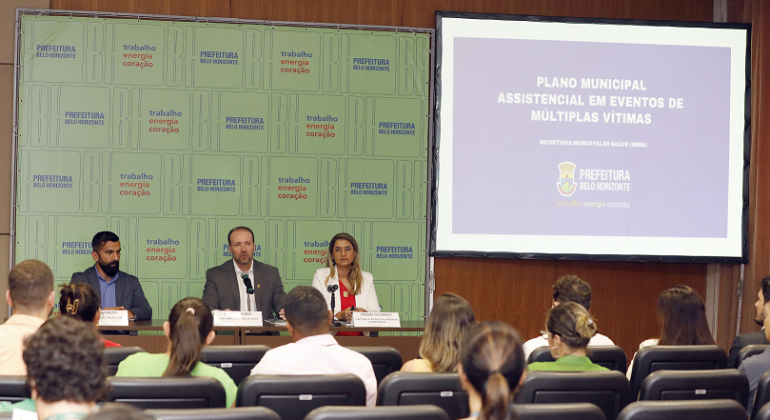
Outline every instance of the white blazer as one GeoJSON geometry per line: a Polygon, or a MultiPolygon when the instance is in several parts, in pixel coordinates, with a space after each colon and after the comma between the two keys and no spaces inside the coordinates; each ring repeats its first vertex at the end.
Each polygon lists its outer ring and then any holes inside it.
{"type": "MultiPolygon", "coordinates": [[[[356,306],[364,309],[369,312],[380,312],[380,308],[375,288],[373,282],[373,275],[362,270],[363,277],[363,281],[360,293],[355,296],[356,306]]],[[[329,285],[339,285],[337,274],[329,279],[328,284],[323,284],[330,273],[330,268],[321,268],[316,271],[313,279],[312,286],[321,292],[325,299],[329,309],[331,309],[331,294],[326,290],[329,285]]],[[[335,292],[335,307],[333,315],[342,310],[340,292],[339,287],[335,292]]]]}

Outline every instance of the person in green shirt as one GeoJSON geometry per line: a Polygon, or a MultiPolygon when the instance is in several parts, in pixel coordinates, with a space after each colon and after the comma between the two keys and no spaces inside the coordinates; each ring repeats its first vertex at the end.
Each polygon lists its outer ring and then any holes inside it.
{"type": "Polygon", "coordinates": [[[536,362],[528,365],[528,371],[605,371],[609,369],[593,363],[586,355],[586,348],[590,340],[597,332],[598,328],[590,314],[583,306],[574,302],[567,302],[554,307],[549,311],[546,326],[548,344],[550,348],[550,352],[556,361],[552,362],[536,362]]]}
{"type": "Polygon", "coordinates": [[[164,323],[164,332],[169,340],[167,351],[161,354],[141,353],[136,353],[128,357],[119,364],[116,377],[170,377],[203,376],[212,377],[222,383],[226,393],[228,407],[234,406],[237,390],[237,386],[227,373],[221,369],[199,362],[201,351],[204,346],[209,344],[215,339],[215,333],[212,329],[213,323],[213,317],[209,306],[200,299],[193,297],[188,297],[175,304],[169,316],[169,320],[164,323]]]}

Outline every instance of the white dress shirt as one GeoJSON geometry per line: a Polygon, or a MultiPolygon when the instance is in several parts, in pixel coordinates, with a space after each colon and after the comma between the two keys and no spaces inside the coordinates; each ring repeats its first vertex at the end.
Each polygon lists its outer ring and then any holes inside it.
{"type": "MultiPolygon", "coordinates": [[[[659,340],[657,338],[653,338],[644,341],[639,345],[639,349],[643,349],[642,348],[651,346],[658,345],[659,340]]],[[[630,382],[631,379],[632,371],[636,353],[635,353],[628,367],[626,376],[630,382]]]]}
{"type": "Polygon", "coordinates": [[[375,406],[377,398],[377,381],[371,363],[368,358],[359,353],[341,346],[337,342],[330,334],[321,334],[303,338],[294,343],[287,344],[268,351],[257,365],[251,370],[251,375],[265,374],[270,375],[299,375],[338,374],[351,373],[362,379],[366,389],[366,406],[375,406]]]}
{"type": "Polygon", "coordinates": [[[233,258],[233,262],[235,269],[239,291],[241,311],[257,311],[254,295],[249,295],[242,279],[243,273],[247,273],[253,285],[254,285],[253,265],[253,259],[248,271],[242,271],[233,258]]]}
{"type": "MultiPolygon", "coordinates": [[[[523,346],[524,354],[524,359],[527,360],[530,354],[536,349],[544,346],[548,347],[547,335],[543,335],[527,341],[523,346]]],[[[615,343],[607,337],[601,334],[597,333],[589,340],[588,346],[611,346],[615,343]]]]}

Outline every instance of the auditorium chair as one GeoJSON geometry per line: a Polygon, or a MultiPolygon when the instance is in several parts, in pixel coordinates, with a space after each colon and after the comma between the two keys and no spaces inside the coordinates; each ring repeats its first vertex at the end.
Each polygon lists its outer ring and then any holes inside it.
{"type": "Polygon", "coordinates": [[[728,399],[721,400],[687,401],[644,401],[634,402],[625,407],[618,416],[617,420],[737,420],[746,420],[746,412],[743,406],[734,400],[728,399]]]}
{"type": "Polygon", "coordinates": [[[591,403],[596,405],[601,409],[608,420],[614,420],[620,411],[630,402],[630,386],[625,375],[616,371],[584,372],[564,372],[535,371],[529,372],[514,400],[515,404],[561,403],[591,403]]]}
{"type": "Polygon", "coordinates": [[[284,420],[302,420],[308,413],[316,408],[330,405],[343,406],[366,406],[366,389],[361,379],[353,374],[336,374],[334,375],[252,375],[243,380],[238,387],[236,406],[241,407],[260,406],[272,409],[284,420]]]}
{"type": "Polygon", "coordinates": [[[462,388],[458,374],[454,373],[427,373],[405,372],[394,372],[386,377],[379,386],[377,406],[395,406],[432,404],[442,408],[452,420],[464,418],[470,414],[468,403],[468,394],[462,388]]]}
{"type": "MultiPolygon", "coordinates": [[[[589,346],[587,349],[587,355],[592,362],[607,368],[607,369],[621,372],[625,374],[627,369],[627,358],[624,350],[617,346],[589,346]]],[[[551,362],[555,361],[551,354],[548,346],[542,346],[531,352],[527,360],[528,364],[535,362],[551,362]]]]}
{"type": "Polygon", "coordinates": [[[200,361],[214,367],[220,368],[226,372],[237,385],[244,379],[249,376],[251,371],[271,347],[264,345],[216,346],[204,346],[201,353],[200,361]]]}
{"type": "Polygon", "coordinates": [[[767,349],[768,345],[747,345],[740,350],[737,357],[736,364],[735,368],[739,368],[743,361],[747,358],[752,356],[757,355],[763,352],[767,349]]]}
{"type": "Polygon", "coordinates": [[[518,420],[606,420],[605,414],[600,408],[593,404],[589,403],[556,403],[554,404],[520,404],[512,405],[518,420]]]}
{"type": "Polygon", "coordinates": [[[128,377],[108,377],[107,382],[111,389],[107,400],[111,402],[119,402],[132,404],[142,409],[170,409],[193,408],[226,408],[226,396],[225,389],[219,381],[210,377],[168,377],[150,378],[128,377]]]}
{"type": "Polygon", "coordinates": [[[651,373],[660,370],[696,370],[725,369],[727,361],[727,356],[724,350],[715,345],[681,346],[668,346],[656,345],[639,349],[633,363],[631,379],[631,391],[632,399],[636,400],[643,380],[651,373]]]}
{"type": "Polygon", "coordinates": [[[718,370],[679,371],[660,371],[654,372],[647,376],[641,385],[640,390],[639,400],[696,400],[733,399],[746,407],[749,391],[749,384],[746,375],[736,369],[720,369],[718,370]]]}
{"type": "Polygon", "coordinates": [[[332,406],[317,408],[310,412],[305,418],[305,420],[413,420],[450,420],[446,413],[436,406],[430,405],[415,405],[407,407],[403,406],[353,407],[338,407],[332,406]]]}
{"type": "Polygon", "coordinates": [[[104,349],[105,359],[107,364],[109,376],[114,376],[117,372],[119,364],[130,355],[141,352],[145,352],[145,350],[140,347],[108,347],[104,349]]]}
{"type": "MultiPolygon", "coordinates": [[[[751,415],[752,419],[756,418],[760,409],[770,401],[770,372],[763,375],[759,380],[751,415]]],[[[749,399],[753,396],[749,395],[749,399]]]]}
{"type": "Polygon", "coordinates": [[[143,413],[148,417],[159,420],[281,420],[277,413],[268,408],[262,407],[238,407],[234,408],[220,408],[198,409],[157,409],[145,410],[143,413]]]}
{"type": "Polygon", "coordinates": [[[346,348],[353,350],[362,354],[368,358],[372,365],[377,381],[378,386],[386,376],[393,372],[399,371],[403,364],[401,354],[395,348],[386,346],[357,346],[346,348]]]}
{"type": "Polygon", "coordinates": [[[752,420],[770,420],[770,404],[766,404],[760,408],[757,412],[756,415],[752,414],[751,419],[752,420]]]}
{"type": "Polygon", "coordinates": [[[29,391],[26,385],[26,376],[0,375],[0,401],[15,403],[30,397],[29,391]]]}

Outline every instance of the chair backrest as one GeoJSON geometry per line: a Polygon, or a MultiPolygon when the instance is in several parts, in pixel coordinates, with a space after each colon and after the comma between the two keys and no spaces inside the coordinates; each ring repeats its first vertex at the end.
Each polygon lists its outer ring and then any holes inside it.
{"type": "Polygon", "coordinates": [[[753,412],[750,420],[770,420],[770,404],[766,404],[760,408],[756,413],[756,416],[753,412]]]}
{"type": "Polygon", "coordinates": [[[748,345],[744,347],[739,351],[736,362],[735,368],[739,368],[743,361],[747,358],[761,353],[765,351],[769,345],[765,344],[766,345],[748,345]]]}
{"type": "Polygon", "coordinates": [[[736,369],[721,369],[717,370],[681,371],[662,371],[654,372],[647,376],[641,385],[639,400],[694,400],[733,399],[746,407],[749,393],[749,384],[746,375],[736,369]]]}
{"type": "Polygon", "coordinates": [[[550,403],[593,403],[601,409],[608,420],[613,420],[617,415],[630,401],[630,386],[626,376],[617,371],[585,372],[561,372],[535,371],[529,373],[514,400],[515,404],[550,403]]]}
{"type": "Polygon", "coordinates": [[[753,419],[757,417],[758,413],[763,406],[770,402],[770,371],[763,375],[760,379],[756,390],[754,403],[752,409],[751,418],[753,419]]]}
{"type": "Polygon", "coordinates": [[[606,420],[605,414],[600,408],[593,404],[589,403],[557,403],[553,404],[517,404],[512,406],[516,413],[518,420],[606,420]]]}
{"type": "Polygon", "coordinates": [[[462,388],[458,374],[454,373],[432,373],[394,372],[386,377],[380,385],[378,393],[378,406],[412,405],[431,404],[442,408],[452,420],[468,417],[470,413],[468,402],[468,394],[462,388]]]}
{"type": "Polygon", "coordinates": [[[220,408],[226,408],[226,394],[223,385],[214,378],[206,377],[171,377],[149,378],[125,377],[108,377],[107,381],[111,389],[107,401],[129,403],[143,409],[220,408]]]}
{"type": "Polygon", "coordinates": [[[145,352],[145,350],[140,347],[106,347],[104,350],[105,357],[108,368],[108,376],[114,376],[117,372],[118,366],[124,359],[133,354],[141,352],[145,352]]]}
{"type": "Polygon", "coordinates": [[[18,402],[30,397],[30,393],[26,386],[26,376],[0,375],[0,401],[4,401],[12,403],[18,402]]]}
{"type": "Polygon", "coordinates": [[[160,420],[252,420],[281,420],[277,413],[268,408],[262,407],[238,407],[236,408],[221,408],[199,409],[157,409],[145,410],[144,414],[152,418],[160,420]]]}
{"type": "Polygon", "coordinates": [[[724,350],[715,345],[681,346],[661,346],[657,345],[640,349],[634,359],[631,378],[631,396],[635,401],[642,382],[650,373],[661,370],[694,370],[725,369],[727,361],[727,356],[724,350]]]}
{"type": "MultiPolygon", "coordinates": [[[[587,349],[587,355],[592,362],[608,369],[625,373],[627,369],[627,358],[624,350],[618,346],[589,346],[587,349]]],[[[551,362],[555,361],[550,352],[550,349],[546,346],[542,346],[531,352],[526,363],[541,362],[551,362]]]]}
{"type": "Polygon", "coordinates": [[[399,371],[403,365],[403,361],[400,352],[393,347],[383,346],[375,346],[367,347],[363,346],[357,347],[347,347],[348,349],[353,350],[362,354],[368,358],[372,365],[377,381],[378,386],[386,376],[393,372],[399,371]]]}
{"type": "Polygon", "coordinates": [[[265,345],[241,345],[239,346],[205,346],[201,353],[200,361],[209,365],[220,368],[226,372],[237,385],[249,375],[252,370],[270,348],[265,345]]]}
{"type": "Polygon", "coordinates": [[[284,420],[301,420],[311,411],[319,407],[332,405],[341,406],[364,406],[366,402],[366,389],[361,379],[353,374],[337,374],[333,375],[252,375],[243,380],[238,387],[236,406],[260,406],[272,409],[284,420]]]}
{"type": "Polygon", "coordinates": [[[708,400],[704,401],[645,401],[633,402],[620,412],[617,420],[687,420],[691,419],[704,420],[746,420],[746,412],[742,405],[734,400],[708,400]]]}
{"type": "Polygon", "coordinates": [[[310,412],[305,418],[305,420],[407,420],[415,419],[416,420],[450,420],[446,413],[436,406],[430,405],[415,405],[411,406],[389,406],[367,407],[336,407],[332,406],[317,408],[310,412]]]}

